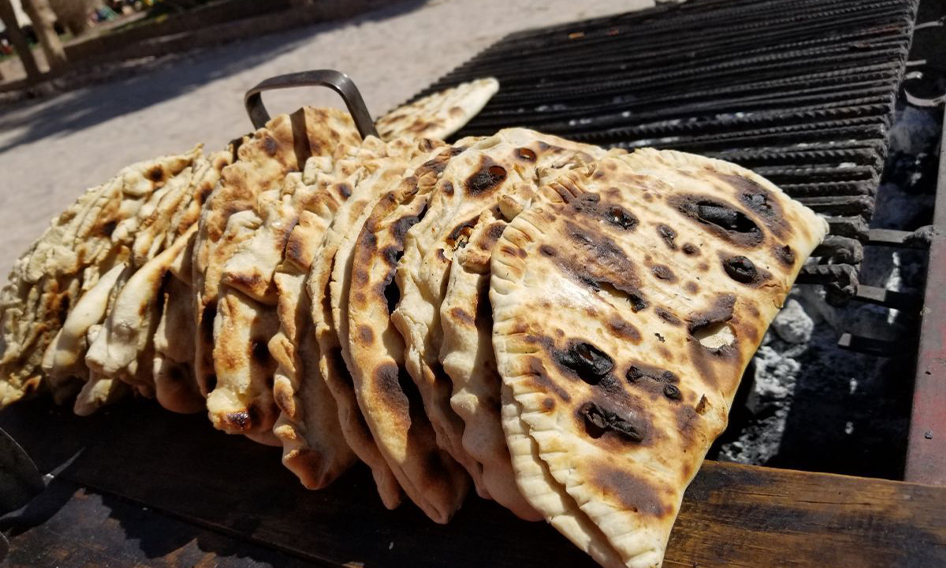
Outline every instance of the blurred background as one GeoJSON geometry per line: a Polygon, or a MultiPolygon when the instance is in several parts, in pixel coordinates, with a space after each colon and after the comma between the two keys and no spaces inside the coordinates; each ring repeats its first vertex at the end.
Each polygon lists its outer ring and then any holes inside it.
{"type": "MultiPolygon", "coordinates": [[[[360,89],[372,114],[378,117],[508,33],[520,29],[632,10],[653,5],[651,0],[602,0],[588,3],[563,0],[429,0],[41,0],[0,0],[4,30],[0,34],[0,223],[5,232],[0,254],[0,273],[7,274],[16,256],[84,189],[104,182],[124,165],[163,154],[183,151],[200,142],[214,150],[252,129],[243,107],[243,93],[261,80],[277,74],[329,67],[349,74],[360,89]]],[[[293,110],[302,104],[341,105],[340,100],[323,88],[268,94],[265,101],[272,114],[293,110]]]]}

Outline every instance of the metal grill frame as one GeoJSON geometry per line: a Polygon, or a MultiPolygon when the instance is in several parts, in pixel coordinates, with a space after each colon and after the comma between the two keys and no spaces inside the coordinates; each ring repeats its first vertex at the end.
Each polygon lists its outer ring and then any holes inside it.
{"type": "Polygon", "coordinates": [[[778,184],[790,195],[828,218],[835,245],[817,250],[820,265],[805,267],[798,282],[826,286],[831,303],[840,305],[853,298],[870,301],[878,291],[858,285],[857,274],[863,246],[874,240],[869,225],[887,149],[886,138],[904,73],[918,4],[917,0],[692,0],[677,4],[661,4],[651,9],[513,33],[492,45],[417,94],[413,100],[475,78],[493,74],[500,79],[500,92],[455,137],[490,134],[503,127],[523,126],[578,141],[629,149],[646,146],[689,151],[742,164],[778,184]],[[623,73],[621,81],[593,75],[608,70],[623,73]],[[748,112],[732,113],[737,106],[748,112]]]}

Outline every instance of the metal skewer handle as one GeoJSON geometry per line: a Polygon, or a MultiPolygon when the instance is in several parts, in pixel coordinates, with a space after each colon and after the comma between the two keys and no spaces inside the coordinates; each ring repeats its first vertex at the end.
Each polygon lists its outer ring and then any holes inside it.
{"type": "Polygon", "coordinates": [[[333,70],[313,70],[276,76],[263,81],[248,91],[245,96],[244,101],[248,115],[255,128],[262,128],[271,119],[263,103],[261,94],[265,91],[310,86],[322,86],[330,88],[339,94],[345,103],[363,139],[370,135],[379,137],[373,121],[358,90],[353,82],[346,74],[333,70]]]}

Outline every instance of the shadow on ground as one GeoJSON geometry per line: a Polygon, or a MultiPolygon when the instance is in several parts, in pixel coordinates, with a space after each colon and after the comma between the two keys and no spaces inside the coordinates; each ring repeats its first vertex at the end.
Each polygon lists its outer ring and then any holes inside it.
{"type": "Polygon", "coordinates": [[[352,19],[346,19],[309,26],[245,40],[227,45],[164,56],[132,65],[124,64],[117,73],[127,75],[131,66],[134,76],[118,79],[48,98],[7,105],[0,117],[0,131],[24,128],[23,132],[0,144],[0,153],[19,145],[37,141],[52,136],[74,132],[181,96],[213,81],[253,68],[292,50],[316,34],[347,26],[394,17],[422,6],[428,0],[406,0],[378,9],[352,19]]]}

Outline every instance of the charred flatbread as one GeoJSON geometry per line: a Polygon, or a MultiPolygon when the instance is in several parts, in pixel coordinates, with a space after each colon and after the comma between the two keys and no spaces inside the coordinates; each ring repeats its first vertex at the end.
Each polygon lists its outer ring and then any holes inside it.
{"type": "Polygon", "coordinates": [[[109,378],[118,378],[126,382],[141,394],[149,398],[154,396],[153,360],[154,350],[153,337],[159,323],[162,311],[158,300],[162,298],[161,289],[172,263],[185,248],[197,229],[195,224],[191,229],[170,246],[135,272],[129,279],[119,294],[94,342],[90,344],[85,357],[86,366],[94,372],[109,378]]]}
{"type": "MultiPolygon", "coordinates": [[[[356,238],[350,241],[353,251],[350,265],[348,303],[342,307],[339,317],[347,319],[347,360],[359,406],[379,448],[407,495],[435,522],[445,523],[462,504],[470,486],[470,480],[463,468],[444,450],[438,447],[434,430],[424,410],[424,405],[416,386],[404,367],[403,340],[390,321],[390,314],[397,302],[397,288],[394,282],[395,269],[406,231],[422,217],[432,190],[448,162],[464,148],[443,148],[401,181],[396,188],[383,196],[370,213],[356,238]]],[[[336,271],[343,269],[336,262],[336,271]]]]}
{"type": "Polygon", "coordinates": [[[712,441],[722,432],[741,375],[806,258],[828,231],[825,221],[757,175],[728,163],[675,152],[642,150],[626,156],[614,155],[565,175],[543,188],[548,197],[516,217],[501,236],[492,256],[490,298],[494,319],[493,342],[500,374],[509,393],[503,418],[518,481],[531,504],[550,519],[563,514],[548,502],[564,504],[565,516],[555,527],[605,565],[659,567],[685,488],[695,475],[712,441]],[[526,472],[521,463],[539,465],[526,472]]]}
{"type": "Polygon", "coordinates": [[[41,365],[47,349],[65,320],[71,307],[83,293],[95,286],[100,275],[128,259],[134,234],[128,230],[137,222],[137,213],[144,202],[170,180],[188,168],[201,153],[198,147],[189,153],[137,163],[122,170],[109,182],[88,190],[66,211],[55,219],[44,233],[16,263],[0,296],[0,327],[2,331],[3,356],[0,360],[0,408],[46,386],[50,387],[56,399],[62,401],[75,392],[75,382],[68,381],[44,383],[41,365]]]}
{"type": "Polygon", "coordinates": [[[279,115],[252,135],[242,138],[236,150],[236,161],[223,170],[220,181],[208,199],[201,213],[197,240],[194,246],[192,270],[192,284],[194,288],[196,328],[195,345],[195,373],[200,390],[205,396],[215,389],[217,380],[213,361],[214,323],[224,267],[238,245],[252,235],[252,231],[239,230],[239,223],[252,224],[256,217],[253,210],[261,193],[281,187],[288,173],[302,170],[307,159],[313,156],[330,156],[339,144],[359,144],[360,138],[349,115],[341,111],[306,107],[290,115],[279,115]]]}
{"type": "MultiPolygon", "coordinates": [[[[556,171],[556,167],[568,163],[592,161],[593,156],[605,153],[599,148],[570,142],[557,137],[522,129],[507,129],[485,139],[458,141],[467,148],[447,164],[430,196],[424,218],[411,228],[405,236],[403,255],[397,266],[396,282],[400,300],[390,319],[405,341],[405,365],[423,397],[426,412],[436,432],[438,443],[470,472],[480,496],[490,497],[493,492],[489,485],[495,486],[497,494],[511,506],[527,514],[508,475],[489,475],[489,484],[484,480],[484,468],[493,466],[502,455],[480,453],[474,457],[464,445],[464,420],[454,411],[450,400],[454,391],[452,378],[446,373],[439,359],[442,345],[441,304],[446,294],[452,259],[466,247],[471,232],[476,230],[484,212],[490,211],[494,217],[510,216],[530,203],[538,187],[540,170],[556,171]]],[[[457,307],[454,315],[473,317],[463,307],[457,307]]],[[[401,218],[400,211],[395,211],[391,216],[401,218]]]]}
{"type": "Polygon", "coordinates": [[[458,131],[478,114],[499,89],[498,81],[491,77],[468,82],[430,95],[395,109],[376,121],[376,127],[381,137],[386,140],[402,137],[445,139],[458,131]]]}

